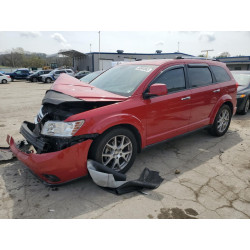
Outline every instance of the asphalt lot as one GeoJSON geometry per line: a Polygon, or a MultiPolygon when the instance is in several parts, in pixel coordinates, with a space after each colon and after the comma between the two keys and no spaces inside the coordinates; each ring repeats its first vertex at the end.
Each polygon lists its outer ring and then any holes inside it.
{"type": "MultiPolygon", "coordinates": [[[[16,160],[0,162],[0,218],[250,218],[250,110],[246,116],[235,115],[233,119],[229,131],[224,137],[218,138],[210,136],[205,130],[148,148],[138,155],[134,165],[127,174],[129,179],[137,179],[145,167],[154,170],[159,171],[164,180],[159,188],[144,194],[136,192],[120,196],[116,196],[101,189],[93,183],[89,176],[74,182],[55,188],[48,187],[38,181],[27,169],[23,164],[16,160]],[[180,174],[175,174],[175,170],[179,170],[180,174]]],[[[40,107],[42,98],[51,84],[44,84],[17,81],[0,86],[0,146],[7,146],[6,135],[11,134],[16,140],[23,139],[18,130],[23,120],[33,121],[40,107]]]]}

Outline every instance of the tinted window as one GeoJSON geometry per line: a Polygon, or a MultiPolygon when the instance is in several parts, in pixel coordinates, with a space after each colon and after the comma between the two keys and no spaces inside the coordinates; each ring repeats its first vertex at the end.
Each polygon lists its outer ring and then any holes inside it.
{"type": "Polygon", "coordinates": [[[67,70],[66,69],[67,73],[72,73],[72,71],[71,70],[67,70]]]}
{"type": "Polygon", "coordinates": [[[61,71],[56,71],[55,74],[59,74],[64,73],[66,72],[63,70],[59,70],[61,71]]]}
{"type": "Polygon", "coordinates": [[[221,67],[217,66],[211,66],[211,68],[215,76],[217,82],[223,82],[230,81],[231,79],[227,72],[226,71],[226,70],[221,67]]]}
{"type": "Polygon", "coordinates": [[[188,69],[188,74],[190,83],[192,87],[198,87],[205,86],[212,83],[212,78],[211,73],[209,69],[210,68],[204,67],[191,67],[189,68],[188,69]]]}
{"type": "Polygon", "coordinates": [[[179,69],[175,69],[168,71],[164,72],[152,82],[155,83],[163,83],[167,85],[168,91],[169,92],[173,92],[182,90],[186,88],[184,72],[183,68],[177,68],[179,69]]]}

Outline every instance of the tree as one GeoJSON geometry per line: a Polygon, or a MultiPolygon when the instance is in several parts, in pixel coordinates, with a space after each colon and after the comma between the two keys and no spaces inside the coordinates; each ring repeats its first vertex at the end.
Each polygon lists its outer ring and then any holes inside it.
{"type": "Polygon", "coordinates": [[[207,57],[203,54],[199,54],[201,55],[198,55],[198,57],[207,57]]]}
{"type": "Polygon", "coordinates": [[[220,54],[217,58],[230,57],[230,53],[228,52],[224,52],[220,54]]]}

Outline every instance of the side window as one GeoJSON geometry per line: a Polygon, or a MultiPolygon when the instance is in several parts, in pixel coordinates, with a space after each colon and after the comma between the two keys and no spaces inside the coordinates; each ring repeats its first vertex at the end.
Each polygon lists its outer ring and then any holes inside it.
{"type": "Polygon", "coordinates": [[[71,70],[67,70],[66,69],[67,73],[72,73],[72,71],[71,70]]]}
{"type": "Polygon", "coordinates": [[[21,70],[19,70],[15,72],[16,74],[21,75],[22,74],[21,70]]]}
{"type": "Polygon", "coordinates": [[[205,86],[211,84],[212,84],[212,76],[210,71],[208,67],[188,67],[188,73],[190,85],[193,87],[200,87],[205,86]]]}
{"type": "Polygon", "coordinates": [[[174,69],[164,72],[155,79],[152,83],[163,83],[167,85],[168,91],[169,92],[174,92],[186,89],[185,78],[184,73],[184,69],[182,68],[176,68],[178,69],[174,69]]]}
{"type": "Polygon", "coordinates": [[[219,66],[210,66],[215,76],[217,82],[223,82],[230,81],[231,79],[229,75],[228,74],[225,69],[219,66]]]}

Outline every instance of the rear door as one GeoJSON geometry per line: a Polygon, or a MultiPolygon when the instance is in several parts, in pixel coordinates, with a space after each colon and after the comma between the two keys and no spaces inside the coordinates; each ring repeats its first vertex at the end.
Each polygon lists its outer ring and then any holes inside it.
{"type": "Polygon", "coordinates": [[[221,91],[219,83],[215,83],[211,70],[207,64],[188,64],[187,67],[188,76],[190,89],[191,89],[191,113],[189,131],[191,131],[200,128],[209,124],[210,118],[213,108],[221,95],[220,91],[221,91]]]}
{"type": "Polygon", "coordinates": [[[150,83],[163,83],[167,85],[168,90],[168,94],[163,96],[153,97],[149,99],[144,100],[147,107],[147,145],[155,143],[175,136],[187,132],[187,127],[189,123],[190,117],[190,105],[191,91],[187,89],[184,65],[179,65],[167,69],[163,72],[150,83]]]}

